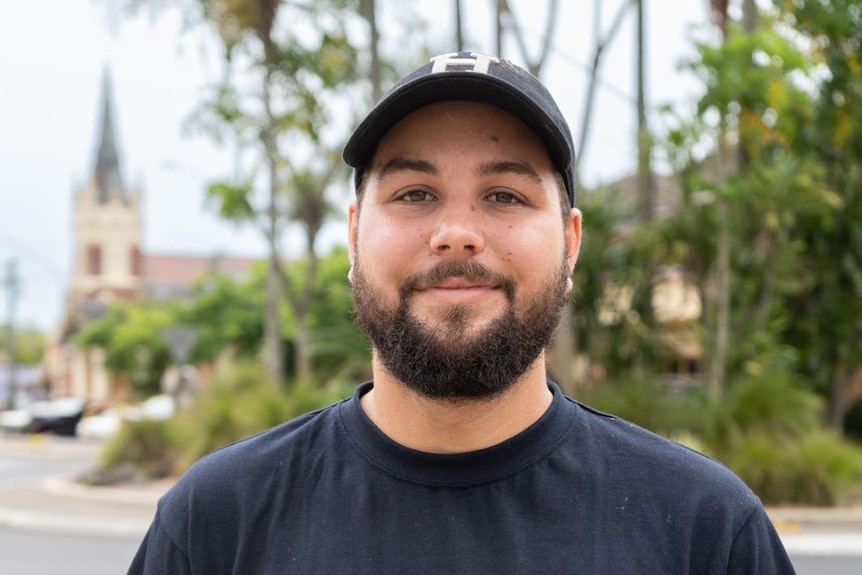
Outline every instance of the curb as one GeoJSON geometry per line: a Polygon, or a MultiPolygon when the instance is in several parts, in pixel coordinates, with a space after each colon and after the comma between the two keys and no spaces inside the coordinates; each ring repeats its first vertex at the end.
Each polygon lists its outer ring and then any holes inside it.
{"type": "Polygon", "coordinates": [[[785,534],[780,536],[787,552],[792,556],[827,556],[862,557],[862,534],[854,534],[832,533],[830,534],[785,534]]]}
{"type": "Polygon", "coordinates": [[[84,457],[95,457],[102,448],[102,444],[97,442],[68,441],[64,439],[51,437],[41,434],[34,434],[21,436],[0,432],[0,453],[16,456],[37,457],[49,457],[59,459],[78,459],[84,457]]]}
{"type": "Polygon", "coordinates": [[[46,491],[54,494],[110,503],[124,503],[151,507],[154,511],[160,497],[171,487],[172,482],[168,481],[155,483],[144,486],[130,487],[88,486],[65,477],[47,477],[40,482],[40,487],[46,491]]]}
{"type": "Polygon", "coordinates": [[[142,538],[151,524],[151,519],[111,518],[98,518],[85,515],[0,508],[0,527],[25,530],[62,533],[66,534],[138,539],[142,538]]]}

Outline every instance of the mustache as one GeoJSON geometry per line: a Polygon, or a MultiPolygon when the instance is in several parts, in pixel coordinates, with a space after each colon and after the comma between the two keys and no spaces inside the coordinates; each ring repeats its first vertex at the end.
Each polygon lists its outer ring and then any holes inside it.
{"type": "Polygon", "coordinates": [[[427,271],[409,276],[402,281],[399,289],[402,299],[406,299],[411,292],[431,286],[441,282],[446,279],[456,277],[491,285],[499,286],[504,292],[509,300],[514,299],[515,283],[513,279],[504,274],[494,272],[478,262],[471,260],[444,260],[435,265],[427,271]]]}

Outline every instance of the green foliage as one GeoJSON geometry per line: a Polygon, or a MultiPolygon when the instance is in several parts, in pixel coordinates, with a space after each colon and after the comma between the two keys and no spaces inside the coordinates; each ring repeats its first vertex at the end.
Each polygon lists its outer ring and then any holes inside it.
{"type": "Polygon", "coordinates": [[[293,386],[287,391],[280,390],[268,380],[260,364],[242,362],[224,367],[217,376],[211,388],[201,393],[192,406],[180,412],[172,421],[143,420],[124,423],[118,435],[107,444],[101,458],[102,465],[108,469],[131,464],[144,476],[154,478],[180,474],[201,457],[212,451],[349,396],[352,392],[349,386],[329,386],[324,388],[311,386],[293,386]]]}
{"type": "Polygon", "coordinates": [[[161,376],[169,362],[169,354],[162,334],[165,329],[175,323],[176,306],[154,303],[141,304],[116,304],[102,317],[84,326],[75,339],[77,344],[86,348],[101,348],[106,350],[105,368],[112,372],[128,374],[135,386],[135,393],[144,397],[156,393],[159,388],[161,376]]]}
{"type": "Polygon", "coordinates": [[[272,384],[268,382],[262,369],[255,365],[237,365],[220,374],[213,383],[212,389],[199,397],[193,407],[180,414],[176,423],[182,451],[178,470],[182,471],[199,458],[217,448],[264,430],[288,419],[294,414],[290,400],[272,384]]]}
{"type": "Polygon", "coordinates": [[[699,443],[698,435],[691,432],[699,427],[700,421],[706,408],[706,399],[703,394],[686,392],[673,392],[663,383],[657,379],[630,379],[619,381],[611,381],[601,384],[579,395],[578,399],[601,410],[619,417],[667,437],[677,437],[684,434],[690,439],[686,444],[699,443]]]}
{"type": "Polygon", "coordinates": [[[862,43],[862,4],[856,0],[825,2],[814,0],[775,0],[774,4],[784,26],[807,39],[807,56],[822,69],[813,80],[816,91],[812,120],[806,125],[803,135],[793,143],[794,152],[800,157],[813,157],[823,163],[826,183],[841,200],[841,207],[825,224],[820,218],[800,217],[795,234],[805,245],[804,266],[799,275],[809,278],[806,287],[787,302],[788,307],[797,311],[793,322],[787,325],[784,337],[801,351],[803,370],[823,393],[831,395],[832,410],[830,416],[833,426],[839,425],[842,419],[840,397],[843,382],[862,361],[862,349],[855,344],[862,335],[862,230],[858,224],[862,219],[862,100],[858,96],[862,91],[862,69],[859,48],[862,43]]]}
{"type": "MultiPolygon", "coordinates": [[[[204,278],[195,286],[188,300],[168,303],[131,303],[115,305],[101,318],[86,325],[76,337],[78,346],[106,349],[106,368],[111,372],[127,376],[133,382],[137,396],[145,397],[158,392],[161,377],[170,360],[163,334],[166,327],[184,326],[198,329],[198,337],[190,358],[191,363],[211,362],[226,354],[241,360],[257,360],[261,351],[265,303],[264,269],[261,264],[246,280],[240,281],[215,273],[204,278]]],[[[338,247],[318,261],[318,276],[312,288],[312,296],[307,321],[310,331],[314,372],[312,380],[320,386],[327,382],[353,383],[368,376],[369,353],[366,341],[352,320],[352,304],[347,273],[349,266],[346,248],[338,247]]],[[[282,318],[283,346],[291,346],[295,337],[294,317],[285,305],[282,318]]],[[[299,286],[306,282],[307,260],[298,260],[286,265],[289,277],[299,286]]]]}
{"type": "Polygon", "coordinates": [[[103,468],[112,469],[125,465],[132,465],[141,476],[148,478],[156,478],[167,477],[173,473],[179,452],[176,436],[171,422],[148,419],[134,421],[124,421],[118,434],[110,440],[100,454],[100,463],[103,468]]]}
{"type": "Polygon", "coordinates": [[[293,386],[289,392],[280,391],[266,379],[261,366],[253,364],[238,364],[221,373],[214,383],[213,389],[203,393],[191,408],[181,412],[173,421],[144,420],[124,422],[118,435],[108,443],[100,459],[105,468],[115,468],[124,464],[131,464],[144,476],[154,478],[180,474],[201,457],[218,448],[260,432],[303,414],[341,399],[349,392],[322,388],[293,386]]]}
{"type": "Polygon", "coordinates": [[[725,461],[760,497],[766,504],[802,504],[828,506],[841,504],[862,479],[862,453],[859,448],[828,432],[812,432],[801,436],[795,440],[782,439],[774,436],[758,434],[747,436],[737,441],[733,451],[725,461]]]}
{"type": "Polygon", "coordinates": [[[349,266],[347,247],[337,247],[320,262],[314,298],[309,319],[309,325],[312,331],[311,345],[314,358],[315,376],[316,381],[332,382],[343,385],[351,385],[359,381],[370,378],[370,351],[368,342],[353,321],[351,290],[347,277],[349,266]]]}
{"type": "Polygon", "coordinates": [[[237,222],[252,220],[257,216],[254,208],[249,200],[253,187],[251,183],[234,184],[227,182],[218,182],[209,185],[207,189],[207,205],[216,205],[220,215],[225,219],[237,222]]]}
{"type": "Polygon", "coordinates": [[[703,439],[711,454],[723,460],[731,459],[740,442],[751,436],[763,436],[789,442],[819,430],[823,411],[823,402],[803,381],[784,364],[777,359],[764,364],[752,363],[749,367],[750,373],[733,382],[726,396],[718,403],[705,402],[705,411],[697,420],[701,425],[692,429],[703,439]]]}
{"type": "MultiPolygon", "coordinates": [[[[14,343],[15,347],[16,363],[20,365],[37,365],[42,362],[45,354],[46,338],[44,333],[36,329],[19,328],[14,331],[14,343]]],[[[8,361],[6,354],[6,349],[5,342],[7,341],[9,329],[7,325],[0,327],[0,364],[8,361]]]]}
{"type": "Polygon", "coordinates": [[[703,44],[699,46],[699,58],[690,68],[702,79],[706,87],[706,93],[699,102],[698,115],[702,117],[720,117],[726,126],[735,129],[739,136],[739,143],[752,158],[759,158],[771,148],[785,148],[801,136],[806,121],[812,119],[813,111],[811,99],[803,84],[793,80],[807,74],[813,65],[792,41],[782,35],[768,23],[749,34],[736,25],[731,26],[725,42],[718,46],[703,44]]]}
{"type": "Polygon", "coordinates": [[[199,328],[199,338],[192,357],[192,361],[204,361],[213,359],[226,350],[230,350],[240,358],[256,357],[262,343],[264,302],[263,269],[257,269],[246,281],[237,281],[221,274],[212,274],[197,284],[194,289],[191,300],[177,319],[178,322],[199,328]]]}
{"type": "Polygon", "coordinates": [[[735,383],[723,401],[714,403],[700,390],[673,391],[656,381],[631,381],[608,383],[578,397],[589,404],[715,457],[733,470],[768,504],[790,503],[816,505],[835,505],[844,502],[862,482],[862,448],[821,430],[822,401],[777,360],[767,365],[751,368],[754,373],[735,383]]]}
{"type": "Polygon", "coordinates": [[[573,281],[574,316],[572,322],[579,351],[587,355],[593,363],[602,367],[609,378],[617,377],[634,365],[649,365],[655,358],[655,339],[653,333],[634,308],[633,304],[639,294],[643,293],[652,281],[651,264],[654,259],[644,255],[643,241],[619,233],[619,227],[633,214],[617,200],[616,192],[612,190],[606,193],[588,192],[581,195],[580,208],[584,214],[583,223],[583,241],[573,281]]]}

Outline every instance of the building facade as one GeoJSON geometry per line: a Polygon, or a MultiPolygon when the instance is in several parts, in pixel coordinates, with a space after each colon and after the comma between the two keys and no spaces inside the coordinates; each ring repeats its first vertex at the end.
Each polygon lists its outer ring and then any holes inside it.
{"type": "Polygon", "coordinates": [[[52,397],[80,396],[95,404],[108,404],[125,398],[129,390],[104,368],[105,350],[80,348],[75,343],[75,336],[84,325],[102,316],[113,303],[142,301],[146,299],[168,300],[187,296],[196,282],[211,272],[218,271],[236,279],[247,277],[256,260],[221,256],[208,257],[145,253],[143,246],[144,233],[143,192],[129,188],[123,178],[117,143],[110,75],[106,70],[102,85],[98,145],[89,179],[73,191],[73,264],[63,320],[48,350],[46,364],[52,397]]]}

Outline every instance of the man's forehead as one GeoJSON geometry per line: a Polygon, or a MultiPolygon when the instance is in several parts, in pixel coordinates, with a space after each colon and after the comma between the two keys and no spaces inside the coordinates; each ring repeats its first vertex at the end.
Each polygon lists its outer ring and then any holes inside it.
{"type": "MultiPolygon", "coordinates": [[[[499,159],[471,161],[470,169],[478,176],[505,175],[514,175],[524,177],[538,184],[542,183],[542,178],[537,168],[527,161],[504,158],[499,159]]],[[[400,173],[412,172],[434,176],[441,176],[442,169],[432,161],[419,158],[413,158],[401,154],[397,154],[389,160],[382,160],[373,167],[372,172],[378,182],[400,173]]]]}

